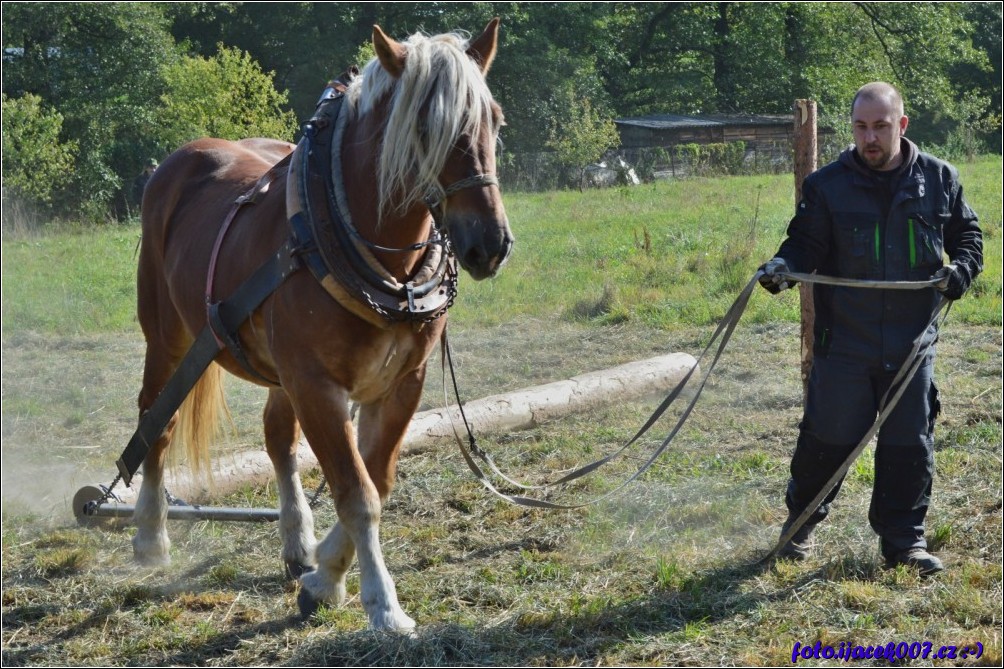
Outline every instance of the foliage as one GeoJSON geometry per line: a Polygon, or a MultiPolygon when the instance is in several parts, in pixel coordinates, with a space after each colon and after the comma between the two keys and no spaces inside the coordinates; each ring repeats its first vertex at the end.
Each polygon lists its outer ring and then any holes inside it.
{"type": "Polygon", "coordinates": [[[133,3],[71,3],[59,4],[13,3],[4,7],[4,94],[13,98],[31,92],[63,116],[63,135],[78,147],[73,182],[53,204],[59,214],[101,221],[113,211],[121,215],[137,204],[129,195],[129,186],[151,159],[158,159],[184,141],[208,132],[233,137],[246,133],[291,138],[296,124],[283,95],[276,93],[270,79],[248,55],[224,47],[211,59],[182,58],[169,30],[170,24],[162,5],[133,3]]]}
{"type": "Polygon", "coordinates": [[[106,216],[123,183],[131,181],[148,159],[161,153],[151,129],[156,127],[153,113],[162,88],[159,69],[176,58],[175,46],[161,9],[155,4],[127,3],[12,3],[4,5],[3,30],[5,53],[3,91],[10,98],[32,92],[63,116],[64,137],[79,144],[74,182],[57,204],[65,216],[81,210],[86,218],[100,219],[106,216]]]}
{"type": "Polygon", "coordinates": [[[593,107],[588,99],[576,99],[570,96],[566,117],[552,127],[547,146],[555,151],[560,165],[575,170],[578,176],[577,182],[581,191],[586,166],[601,159],[604,152],[618,144],[619,138],[616,126],[612,120],[602,117],[593,107]]]}
{"type": "Polygon", "coordinates": [[[740,174],[743,170],[745,151],[745,143],[741,141],[704,144],[689,143],[675,146],[676,159],[687,162],[693,174],[698,175],[709,175],[712,171],[716,174],[740,174]]]}
{"type": "Polygon", "coordinates": [[[60,137],[64,118],[59,112],[45,107],[40,97],[29,93],[19,98],[10,99],[4,94],[2,98],[3,194],[6,205],[9,198],[15,198],[30,206],[43,208],[51,203],[55,194],[69,183],[77,146],[75,141],[63,142],[60,137]]]}
{"type": "Polygon", "coordinates": [[[208,136],[234,140],[251,137],[266,137],[293,140],[297,124],[294,114],[285,107],[288,95],[276,91],[272,83],[272,75],[263,72],[258,64],[246,52],[220,44],[217,54],[211,58],[185,57],[163,69],[167,91],[161,98],[162,105],[157,113],[165,145],[176,146],[199,137],[208,136]]]}
{"type": "MultiPolygon", "coordinates": [[[[287,135],[290,108],[296,118],[307,118],[325,81],[366,56],[374,23],[394,37],[461,29],[477,33],[493,15],[502,17],[499,51],[488,80],[506,115],[504,164],[523,165],[525,154],[537,153],[572,121],[572,108],[584,100],[601,119],[650,114],[787,113],[794,98],[816,99],[821,117],[842,126],[853,92],[867,80],[885,79],[903,88],[914,140],[957,148],[961,152],[1000,147],[1002,10],[999,3],[637,3],[413,2],[391,3],[199,3],[6,3],[2,17],[4,44],[3,93],[13,100],[31,92],[63,116],[63,141],[77,142],[75,181],[52,205],[70,215],[81,204],[96,219],[113,203],[121,206],[121,189],[146,165],[220,116],[221,94],[199,79],[199,67],[223,66],[224,53],[243,53],[264,72],[276,73],[267,90],[289,91],[259,101],[251,116],[280,118],[275,134],[287,135]],[[179,112],[176,118],[159,108],[163,99],[179,112]]],[[[231,123],[214,134],[241,133],[240,123],[231,123]]]]}

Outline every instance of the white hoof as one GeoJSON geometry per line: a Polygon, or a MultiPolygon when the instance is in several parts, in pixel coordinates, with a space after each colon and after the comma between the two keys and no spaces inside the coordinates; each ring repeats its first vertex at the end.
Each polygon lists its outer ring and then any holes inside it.
{"type": "Polygon", "coordinates": [[[170,542],[166,535],[150,538],[145,538],[138,534],[132,538],[135,561],[144,566],[165,566],[170,564],[170,542]]]}
{"type": "Polygon", "coordinates": [[[389,610],[372,614],[369,616],[371,629],[390,632],[394,632],[414,637],[415,633],[416,624],[414,620],[406,614],[399,607],[394,610],[389,610]]]}
{"type": "Polygon", "coordinates": [[[322,570],[319,569],[302,574],[299,579],[302,589],[306,591],[310,597],[320,603],[336,606],[340,606],[345,602],[346,594],[344,577],[340,579],[333,579],[322,570]]]}

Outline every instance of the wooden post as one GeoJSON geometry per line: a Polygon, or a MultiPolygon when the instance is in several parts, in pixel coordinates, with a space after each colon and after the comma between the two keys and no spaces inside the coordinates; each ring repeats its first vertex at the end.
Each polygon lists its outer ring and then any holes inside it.
{"type": "MultiPolygon", "coordinates": [[[[803,180],[817,169],[817,125],[815,100],[797,99],[794,104],[794,162],[795,196],[796,208],[801,201],[803,180]]],[[[801,376],[803,384],[803,398],[806,393],[813,360],[813,336],[814,310],[812,285],[802,283],[799,287],[801,303],[801,376]]]]}

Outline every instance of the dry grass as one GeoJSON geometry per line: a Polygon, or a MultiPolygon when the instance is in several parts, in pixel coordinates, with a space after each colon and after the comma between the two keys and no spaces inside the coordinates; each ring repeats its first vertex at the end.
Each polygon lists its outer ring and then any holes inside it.
{"type": "MultiPolygon", "coordinates": [[[[400,482],[384,512],[383,545],[403,605],[421,626],[415,639],[369,632],[358,599],[358,580],[350,575],[350,601],[342,609],[324,609],[308,623],[296,618],[295,586],[282,579],[276,527],[202,522],[171,524],[173,566],[152,570],[132,565],[129,532],[77,529],[68,518],[14,513],[5,501],[3,529],[3,665],[451,665],[789,665],[793,643],[930,641],[935,645],[983,642],[985,664],[1001,662],[1001,336],[998,329],[949,325],[940,344],[937,372],[946,407],[938,430],[936,487],[928,528],[949,568],[943,575],[926,581],[903,569],[884,571],[866,516],[870,488],[866,465],[849,479],[828,522],[818,531],[817,553],[804,564],[755,565],[776,536],[783,516],[781,497],[800,410],[795,326],[743,325],[693,416],[674,446],[644,478],[612,501],[573,512],[529,510],[507,505],[483,492],[450,445],[402,459],[400,482]]],[[[102,364],[98,357],[138,361],[136,342],[100,339],[78,343],[64,356],[65,342],[39,338],[4,347],[5,489],[8,448],[41,437],[72,466],[107,473],[131,426],[134,369],[102,364]],[[10,412],[6,401],[16,389],[21,408],[49,397],[66,397],[42,413],[10,412]],[[109,375],[87,393],[71,391],[84,375],[77,364],[109,375]],[[48,371],[26,373],[39,351],[45,351],[48,371]],[[69,426],[61,412],[88,417],[69,426]]],[[[706,332],[666,333],[625,324],[609,327],[521,322],[494,328],[453,328],[464,394],[472,398],[674,350],[697,351],[706,332]]],[[[545,424],[524,433],[479,436],[504,468],[528,479],[592,459],[629,437],[654,404],[639,402],[545,424]]],[[[580,485],[555,494],[579,500],[610,488],[635,468],[653,439],[636,453],[580,485]]],[[[237,434],[229,447],[258,444],[260,397],[236,395],[237,434]]],[[[244,489],[218,504],[274,505],[274,490],[270,487],[244,489]]],[[[316,510],[320,529],[335,521],[328,501],[316,510]]],[[[439,405],[438,371],[431,374],[427,404],[439,405]]]]}

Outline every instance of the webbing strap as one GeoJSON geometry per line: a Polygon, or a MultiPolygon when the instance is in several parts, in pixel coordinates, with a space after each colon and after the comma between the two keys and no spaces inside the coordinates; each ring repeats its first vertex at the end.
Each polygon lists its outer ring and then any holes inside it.
{"type": "MultiPolygon", "coordinates": [[[[644,473],[668,447],[690,415],[746,308],[750,297],[764,272],[758,271],[743,289],[720,322],[695,364],[677,384],[633,437],[615,452],[580,468],[553,482],[532,486],[514,480],[500,471],[489,454],[478,447],[461,407],[460,412],[469,435],[469,447],[465,446],[453,422],[452,413],[448,412],[456,441],[465,460],[477,479],[493,494],[514,504],[538,508],[561,509],[580,508],[600,501],[617,493],[644,473]],[[592,472],[615,459],[647,433],[678,398],[712,347],[719,338],[718,347],[693,396],[670,432],[645,463],[626,480],[607,493],[586,502],[575,504],[564,504],[518,495],[509,495],[498,490],[474,459],[475,454],[498,476],[511,485],[526,490],[541,490],[570,482],[592,472]]],[[[899,399],[923,360],[932,342],[923,343],[923,333],[915,340],[913,350],[895,377],[890,392],[896,389],[891,399],[883,398],[879,417],[869,434],[842,466],[818,497],[789,530],[779,543],[763,560],[769,559],[800,527],[840,478],[870,439],[878,430],[899,399]]],[[[779,276],[793,281],[881,289],[930,289],[938,280],[912,281],[866,281],[812,274],[786,273],[779,276]]],[[[453,375],[453,364],[445,331],[442,342],[444,396],[448,405],[445,373],[447,363],[453,375]]],[[[935,322],[948,301],[941,298],[924,332],[935,322]]],[[[454,389],[459,405],[460,401],[454,374],[454,389]]]]}
{"type": "Polygon", "coordinates": [[[205,326],[175,371],[150,408],[142,414],[138,427],[116,463],[117,467],[126,486],[130,485],[133,476],[145,458],[151,447],[162,434],[168,423],[192,388],[221,349],[211,328],[205,326]]]}
{"type": "MultiPolygon", "coordinates": [[[[674,439],[694,408],[714,368],[717,364],[741,317],[760,276],[759,272],[745,287],[722,320],[695,364],[677,384],[652,415],[631,439],[615,452],[607,456],[573,471],[556,481],[538,486],[527,486],[502,475],[486,453],[479,448],[474,451],[497,473],[512,484],[525,489],[540,489],[561,485],[582,477],[615,459],[645,434],[662,416],[679,396],[714,344],[721,338],[710,365],[704,374],[692,398],[669,434],[643,465],[627,479],[605,494],[585,502],[574,504],[563,504],[517,495],[509,495],[498,490],[475,462],[470,450],[464,445],[454,425],[454,435],[463,456],[474,475],[492,493],[512,503],[523,506],[554,509],[572,509],[584,507],[615,495],[647,471],[674,439]]],[[[449,358],[449,349],[444,343],[443,359],[449,358]]],[[[445,370],[444,366],[444,393],[445,389],[445,370]]]]}
{"type": "MultiPolygon", "coordinates": [[[[222,348],[211,326],[207,324],[201,331],[173,374],[148,410],[140,418],[139,425],[116,464],[127,487],[152,446],[160,437],[168,423],[211,362],[215,359],[222,348]]],[[[301,266],[295,242],[291,238],[264,263],[228,298],[217,305],[216,314],[225,332],[236,332],[258,306],[301,266]]]]}
{"type": "MultiPolygon", "coordinates": [[[[781,536],[776,544],[759,562],[763,563],[773,557],[802,527],[846,473],[857,458],[876,434],[894,409],[918,370],[923,365],[928,352],[934,343],[934,338],[922,344],[923,333],[915,340],[913,348],[879,403],[880,410],[877,418],[866,434],[824,485],[815,497],[781,536]]],[[[924,332],[936,322],[941,312],[945,312],[943,319],[947,317],[951,302],[942,296],[935,308],[924,332]]]]}

